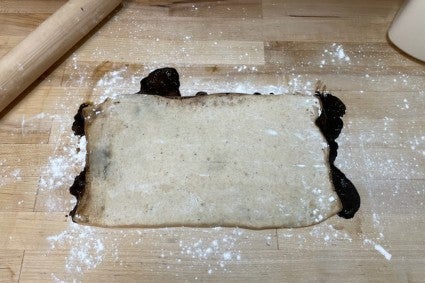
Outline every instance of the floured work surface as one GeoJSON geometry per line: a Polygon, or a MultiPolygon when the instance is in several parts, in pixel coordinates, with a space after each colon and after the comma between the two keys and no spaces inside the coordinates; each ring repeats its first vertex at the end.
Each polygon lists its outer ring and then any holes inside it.
{"type": "Polygon", "coordinates": [[[108,99],[102,105],[85,107],[84,111],[88,158],[85,176],[85,189],[73,217],[74,221],[91,225],[111,227],[117,226],[150,227],[183,226],[235,226],[253,228],[286,227],[299,227],[315,224],[339,212],[342,206],[332,184],[329,163],[329,146],[315,123],[320,113],[320,103],[318,98],[313,96],[291,95],[272,96],[236,94],[215,94],[204,96],[172,99],[154,95],[124,95],[113,100],[108,99]]]}

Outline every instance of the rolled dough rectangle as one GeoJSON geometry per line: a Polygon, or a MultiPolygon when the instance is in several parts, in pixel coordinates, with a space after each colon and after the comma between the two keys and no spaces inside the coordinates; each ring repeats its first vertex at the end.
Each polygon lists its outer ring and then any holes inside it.
{"type": "Polygon", "coordinates": [[[215,94],[211,95],[173,99],[152,95],[124,95],[84,109],[87,149],[86,187],[73,218],[75,222],[98,226],[115,227],[217,226],[235,226],[251,228],[290,227],[308,226],[320,222],[341,210],[341,204],[331,182],[328,160],[329,151],[326,141],[315,122],[321,111],[319,100],[315,96],[292,95],[269,95],[215,94]]]}

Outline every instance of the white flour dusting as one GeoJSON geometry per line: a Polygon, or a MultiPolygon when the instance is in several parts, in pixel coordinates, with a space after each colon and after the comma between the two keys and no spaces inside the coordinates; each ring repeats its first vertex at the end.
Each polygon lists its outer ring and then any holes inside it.
{"type": "Polygon", "coordinates": [[[372,240],[368,239],[364,239],[363,243],[366,245],[372,245],[376,251],[377,251],[382,254],[385,258],[387,261],[391,260],[392,256],[392,255],[379,244],[378,244],[372,240]]]}
{"type": "Polygon", "coordinates": [[[323,239],[325,244],[325,245],[329,245],[336,240],[345,240],[349,242],[353,241],[352,237],[346,232],[337,230],[331,225],[324,225],[320,226],[314,226],[311,230],[309,234],[317,238],[318,239],[323,239]]]}
{"type": "Polygon", "coordinates": [[[65,267],[67,272],[82,275],[85,271],[96,268],[102,261],[105,253],[104,238],[97,233],[94,228],[87,226],[80,225],[70,222],[68,228],[64,231],[58,234],[47,237],[47,240],[50,245],[50,252],[65,249],[69,251],[65,258],[65,267]]]}
{"type": "MultiPolygon", "coordinates": [[[[15,183],[22,180],[21,171],[21,169],[19,168],[15,168],[8,166],[0,167],[0,189],[4,186],[11,183],[15,183]]],[[[0,164],[1,166],[3,162],[0,162],[0,164]]]]}
{"type": "MultiPolygon", "coordinates": [[[[308,244],[312,244],[320,246],[322,245],[327,246],[332,246],[341,241],[353,242],[353,239],[351,235],[345,231],[341,231],[334,228],[334,226],[326,223],[322,223],[311,227],[308,234],[299,233],[297,229],[284,229],[280,232],[284,239],[291,239],[291,242],[297,244],[298,248],[302,248],[308,244]]],[[[279,244],[284,245],[285,240],[279,242],[281,243],[279,244]]]]}
{"type": "Polygon", "coordinates": [[[80,168],[84,167],[86,154],[86,138],[84,137],[81,138],[74,137],[70,138],[73,140],[70,145],[62,148],[62,152],[60,155],[56,155],[49,158],[48,163],[42,171],[42,175],[40,179],[39,185],[41,190],[54,190],[60,188],[62,188],[64,184],[68,184],[73,181],[75,177],[72,173],[74,172],[76,167],[80,168]],[[79,147],[79,153],[75,150],[79,147]]]}
{"type": "Polygon", "coordinates": [[[340,44],[334,43],[328,48],[323,50],[323,52],[321,55],[320,63],[319,67],[323,69],[324,65],[338,63],[344,63],[350,65],[351,63],[351,57],[347,56],[342,45],[340,44]]]}
{"type": "MultiPolygon", "coordinates": [[[[75,136],[70,132],[71,136],[63,137],[58,143],[58,147],[52,156],[48,160],[47,164],[42,168],[39,183],[39,193],[43,193],[45,196],[45,202],[42,204],[45,210],[50,211],[62,211],[65,197],[64,198],[63,190],[68,190],[73,183],[75,178],[84,167],[86,155],[86,140],[84,136],[80,138],[75,136]]],[[[70,202],[66,209],[69,209],[75,205],[75,198],[71,196],[70,202]]]]}
{"type": "MultiPolygon", "coordinates": [[[[105,73],[97,82],[93,90],[94,93],[100,90],[102,94],[97,103],[104,101],[107,98],[114,98],[123,92],[122,88],[128,84],[124,78],[124,74],[129,71],[127,67],[120,67],[122,68],[105,73]]],[[[127,90],[130,91],[130,88],[127,90]]]]}
{"type": "MultiPolygon", "coordinates": [[[[207,263],[208,261],[212,259],[217,262],[215,266],[208,262],[208,274],[211,274],[215,271],[222,269],[223,271],[227,271],[226,264],[233,263],[242,260],[241,250],[234,250],[236,244],[244,233],[243,229],[234,229],[231,233],[220,238],[210,240],[206,240],[202,238],[193,238],[190,240],[179,240],[179,246],[181,249],[180,254],[191,257],[194,260],[207,263]]],[[[222,228],[214,228],[215,231],[218,231],[222,228]]]]}

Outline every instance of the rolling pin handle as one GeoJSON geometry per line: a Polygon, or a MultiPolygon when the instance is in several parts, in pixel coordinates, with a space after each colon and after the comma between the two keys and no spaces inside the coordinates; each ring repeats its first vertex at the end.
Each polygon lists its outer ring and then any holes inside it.
{"type": "Polygon", "coordinates": [[[86,35],[120,4],[123,0],[70,0],[65,4],[25,38],[15,47],[0,59],[0,113],[29,86],[78,42],[86,35]]]}

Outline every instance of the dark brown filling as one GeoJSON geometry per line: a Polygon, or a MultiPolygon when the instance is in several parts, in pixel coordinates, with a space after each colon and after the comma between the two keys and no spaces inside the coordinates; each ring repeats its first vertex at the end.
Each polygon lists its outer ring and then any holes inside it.
{"type": "Polygon", "coordinates": [[[90,105],[89,103],[85,103],[81,104],[76,115],[74,117],[74,121],[72,125],[72,129],[74,133],[74,135],[80,136],[84,136],[85,135],[84,122],[84,117],[82,112],[84,108],[90,105]]]}
{"type": "Polygon", "coordinates": [[[173,68],[160,68],[162,69],[157,69],[150,73],[147,77],[142,79],[140,84],[141,88],[138,94],[147,94],[163,96],[172,97],[180,97],[181,95],[179,89],[180,85],[178,72],[173,68]]]}
{"type": "Polygon", "coordinates": [[[353,217],[360,207],[360,197],[355,187],[352,183],[334,164],[337,154],[338,145],[335,140],[337,139],[343,127],[343,122],[341,118],[345,113],[346,107],[340,99],[330,94],[318,92],[315,94],[320,100],[322,107],[321,115],[317,118],[316,123],[327,141],[329,148],[329,160],[332,180],[335,190],[339,197],[343,207],[341,211],[337,214],[341,217],[349,219],[353,217]]]}
{"type": "Polygon", "coordinates": [[[86,180],[86,168],[84,168],[82,172],[74,179],[74,183],[73,184],[70,188],[70,193],[77,198],[77,202],[73,210],[68,214],[72,217],[74,217],[79,203],[83,195],[85,190],[86,180]]]}
{"type": "MultiPolygon", "coordinates": [[[[360,197],[355,187],[352,183],[334,164],[337,154],[338,145],[335,141],[339,135],[343,127],[343,122],[341,118],[345,113],[346,107],[340,99],[330,94],[326,93],[316,92],[316,96],[320,99],[322,110],[321,115],[317,118],[316,123],[324,136],[329,146],[329,159],[332,182],[342,204],[343,208],[338,214],[341,217],[348,219],[353,217],[360,207],[360,197]]],[[[181,97],[179,89],[180,84],[178,72],[173,68],[162,68],[154,71],[141,81],[141,88],[138,94],[146,94],[157,95],[172,98],[181,97]]],[[[72,217],[74,216],[80,200],[84,193],[85,187],[85,182],[86,168],[75,178],[74,184],[70,187],[70,193],[77,198],[77,204],[70,213],[72,217]]],[[[72,126],[75,135],[81,136],[85,135],[84,126],[84,118],[81,111],[90,104],[85,103],[80,106],[77,114],[74,117],[74,122],[72,126]]],[[[206,92],[198,92],[197,95],[206,95],[206,92]]],[[[254,94],[259,95],[259,92],[254,94]]]]}

